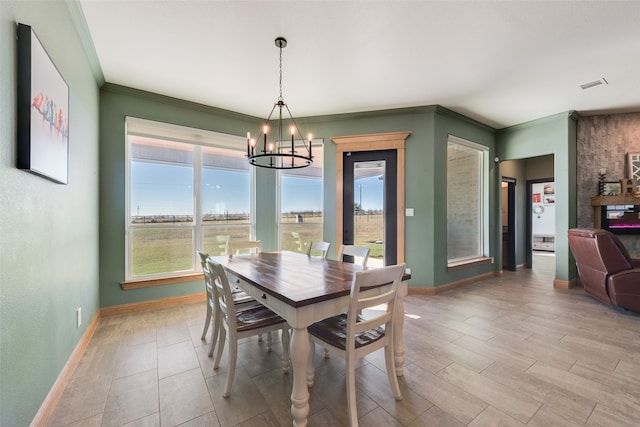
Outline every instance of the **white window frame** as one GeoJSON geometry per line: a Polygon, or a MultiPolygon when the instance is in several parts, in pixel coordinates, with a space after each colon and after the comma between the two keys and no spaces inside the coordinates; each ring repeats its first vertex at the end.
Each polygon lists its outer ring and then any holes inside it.
{"type": "MultiPolygon", "coordinates": [[[[203,247],[205,226],[203,222],[202,201],[202,147],[216,147],[246,152],[246,141],[243,137],[138,118],[127,116],[125,120],[125,157],[126,161],[125,174],[125,281],[136,280],[170,278],[201,272],[200,260],[196,258],[195,250],[203,247]],[[192,251],[191,269],[186,270],[136,276],[132,276],[132,263],[131,230],[149,228],[149,225],[142,225],[132,224],[131,211],[131,145],[129,139],[129,135],[155,138],[167,141],[188,144],[194,146],[193,169],[194,180],[193,189],[194,211],[192,224],[156,224],[153,228],[187,228],[192,229],[194,247],[192,251]]],[[[251,239],[255,238],[255,177],[254,168],[249,168],[250,194],[250,205],[249,224],[251,239]]]]}
{"type": "MultiPolygon", "coordinates": [[[[480,216],[480,228],[478,231],[480,241],[479,246],[482,252],[473,256],[451,259],[447,257],[448,267],[455,267],[467,264],[475,263],[489,259],[489,239],[487,238],[489,234],[489,151],[489,147],[449,134],[447,141],[447,148],[450,143],[461,145],[476,150],[480,153],[481,170],[480,183],[478,187],[480,189],[479,200],[479,206],[477,206],[477,210],[480,216]]],[[[449,237],[447,234],[447,245],[449,245],[449,237]]],[[[447,212],[447,221],[448,219],[448,210],[447,212]]],[[[447,149],[447,157],[448,155],[448,147],[447,149]]]]}
{"type": "MultiPolygon", "coordinates": [[[[279,170],[277,175],[276,216],[277,238],[277,247],[282,250],[282,228],[283,224],[281,220],[282,208],[281,206],[282,202],[282,179],[283,171],[279,170]]],[[[322,198],[321,203],[322,221],[320,224],[322,231],[322,238],[324,241],[324,223],[325,219],[324,200],[324,187],[325,183],[324,180],[325,172],[324,163],[320,166],[321,174],[321,192],[322,198]]],[[[316,138],[312,140],[313,151],[317,153],[318,149],[322,150],[322,155],[320,159],[315,159],[314,164],[318,161],[324,162],[324,149],[323,138],[316,138]]]]}

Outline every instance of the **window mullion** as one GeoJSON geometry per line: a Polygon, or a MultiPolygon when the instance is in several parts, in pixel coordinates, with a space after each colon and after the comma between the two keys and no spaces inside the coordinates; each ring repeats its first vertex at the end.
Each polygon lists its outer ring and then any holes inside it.
{"type": "Polygon", "coordinates": [[[197,271],[198,260],[195,259],[195,250],[203,248],[204,246],[203,215],[202,186],[202,150],[200,146],[195,145],[193,148],[194,152],[194,174],[194,184],[193,188],[194,194],[194,241],[195,247],[193,251],[194,257],[194,267],[197,271]]]}

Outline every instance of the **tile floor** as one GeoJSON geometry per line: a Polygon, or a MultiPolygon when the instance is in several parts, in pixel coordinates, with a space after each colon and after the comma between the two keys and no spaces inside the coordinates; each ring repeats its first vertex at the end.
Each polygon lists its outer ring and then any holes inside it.
{"type": "MultiPolygon", "coordinates": [[[[360,426],[608,426],[638,426],[640,418],[640,315],[617,311],[585,295],[582,289],[556,290],[551,286],[554,257],[534,256],[534,269],[512,272],[437,296],[411,296],[406,299],[405,341],[407,361],[401,383],[404,400],[395,402],[388,385],[381,351],[361,362],[357,374],[360,426]]],[[[214,373],[212,359],[207,357],[208,343],[200,340],[205,311],[204,303],[103,319],[51,419],[48,426],[291,426],[290,405],[291,377],[282,373],[278,344],[270,354],[256,338],[241,342],[239,360],[231,398],[222,398],[226,362],[214,373]]],[[[322,348],[316,351],[316,382],[311,391],[309,426],[344,426],[347,415],[342,358],[322,359],[322,348]]]]}

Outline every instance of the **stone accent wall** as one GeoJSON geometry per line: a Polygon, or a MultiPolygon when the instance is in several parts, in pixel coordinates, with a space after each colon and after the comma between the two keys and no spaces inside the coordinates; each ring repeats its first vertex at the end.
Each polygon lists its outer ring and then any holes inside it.
{"type": "MultiPolygon", "coordinates": [[[[587,116],[580,117],[577,128],[577,175],[578,227],[593,227],[593,209],[590,204],[590,198],[598,194],[598,171],[605,167],[607,181],[615,181],[627,177],[626,156],[628,152],[640,153],[640,113],[587,116]]],[[[621,235],[620,237],[632,256],[640,258],[640,235],[621,235]]]]}

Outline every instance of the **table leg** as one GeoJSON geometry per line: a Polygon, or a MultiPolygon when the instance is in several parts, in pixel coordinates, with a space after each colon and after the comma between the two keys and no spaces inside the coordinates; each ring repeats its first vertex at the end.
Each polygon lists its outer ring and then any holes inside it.
{"type": "Polygon", "coordinates": [[[394,340],[394,359],[397,376],[403,376],[404,372],[403,367],[405,359],[405,351],[403,333],[404,319],[405,315],[404,304],[402,295],[399,295],[396,301],[396,309],[395,313],[396,317],[395,321],[394,340]]]}
{"type": "Polygon", "coordinates": [[[292,404],[291,409],[291,413],[293,417],[293,425],[296,427],[305,427],[307,424],[307,418],[309,410],[309,395],[306,378],[306,373],[310,349],[309,336],[306,327],[302,328],[297,328],[293,330],[293,334],[291,348],[291,354],[293,373],[293,388],[291,398],[292,404]]]}

